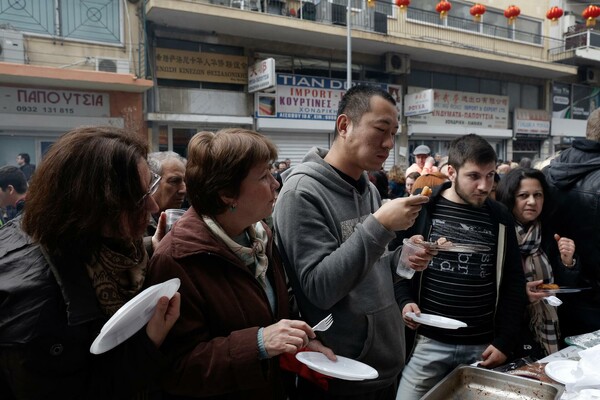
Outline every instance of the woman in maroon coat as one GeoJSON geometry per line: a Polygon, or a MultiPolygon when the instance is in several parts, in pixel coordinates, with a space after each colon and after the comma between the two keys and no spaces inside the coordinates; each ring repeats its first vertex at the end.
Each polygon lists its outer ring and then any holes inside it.
{"type": "Polygon", "coordinates": [[[181,316],[162,346],[173,362],[172,371],[165,376],[163,384],[168,397],[206,397],[222,399],[286,399],[284,381],[277,356],[283,353],[294,353],[306,346],[323,352],[334,360],[334,354],[319,343],[310,327],[304,321],[290,320],[289,300],[285,276],[270,230],[262,220],[270,215],[279,185],[270,172],[270,164],[277,156],[276,148],[270,141],[256,132],[240,129],[228,129],[216,133],[200,132],[191,139],[188,148],[188,160],[185,179],[192,207],[176,223],[157,249],[150,263],[149,282],[160,282],[175,277],[181,279],[181,316]]]}

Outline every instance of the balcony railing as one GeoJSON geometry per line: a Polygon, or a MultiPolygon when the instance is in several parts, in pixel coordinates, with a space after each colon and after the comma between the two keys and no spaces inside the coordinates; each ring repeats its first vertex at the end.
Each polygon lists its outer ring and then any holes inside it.
{"type": "Polygon", "coordinates": [[[567,34],[565,34],[563,43],[558,46],[549,49],[550,57],[552,61],[558,61],[571,59],[575,57],[576,50],[583,49],[593,49],[600,50],[600,32],[588,29],[583,25],[575,25],[570,27],[567,34]]]}
{"type": "Polygon", "coordinates": [[[442,20],[438,13],[419,9],[411,6],[406,11],[402,11],[390,2],[377,1],[374,7],[367,7],[367,0],[289,0],[285,1],[269,0],[193,0],[197,2],[205,2],[257,12],[263,12],[327,24],[346,26],[348,1],[352,2],[351,23],[352,29],[384,34],[391,36],[430,43],[441,44],[451,48],[458,48],[519,58],[542,61],[550,61],[548,49],[564,48],[564,40],[558,39],[520,30],[508,24],[503,26],[480,22],[449,15],[442,20]]]}

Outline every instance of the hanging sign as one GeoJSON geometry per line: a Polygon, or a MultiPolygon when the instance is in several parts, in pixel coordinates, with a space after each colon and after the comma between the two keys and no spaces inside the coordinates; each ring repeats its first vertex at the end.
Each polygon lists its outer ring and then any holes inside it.
{"type": "Polygon", "coordinates": [[[269,89],[275,86],[276,82],[275,61],[273,58],[268,58],[254,64],[248,68],[248,93],[252,93],[263,90],[269,89]]]}

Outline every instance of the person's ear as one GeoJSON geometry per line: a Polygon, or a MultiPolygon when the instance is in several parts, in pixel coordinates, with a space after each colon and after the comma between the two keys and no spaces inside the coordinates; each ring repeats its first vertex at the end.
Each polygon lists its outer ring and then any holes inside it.
{"type": "Polygon", "coordinates": [[[7,192],[9,194],[13,194],[15,190],[13,185],[9,185],[11,184],[7,185],[6,193],[7,192]]]}
{"type": "Polygon", "coordinates": [[[229,208],[235,208],[237,205],[237,198],[227,194],[226,195],[224,191],[220,191],[222,192],[219,192],[219,196],[222,202],[226,204],[229,208]]]}
{"type": "Polygon", "coordinates": [[[450,181],[454,182],[458,173],[458,171],[452,166],[448,164],[447,167],[448,175],[447,175],[450,181]]]}
{"type": "Polygon", "coordinates": [[[345,139],[347,135],[351,122],[350,118],[345,114],[341,114],[337,117],[336,124],[338,135],[345,139]]]}

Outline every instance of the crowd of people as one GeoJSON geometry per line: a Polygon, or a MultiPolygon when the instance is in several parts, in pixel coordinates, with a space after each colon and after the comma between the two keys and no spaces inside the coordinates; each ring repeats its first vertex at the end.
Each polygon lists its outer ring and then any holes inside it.
{"type": "Polygon", "coordinates": [[[276,145],[255,131],[238,128],[198,133],[189,141],[187,159],[173,152],[147,153],[145,144],[127,131],[110,127],[80,127],[60,137],[36,168],[21,154],[24,165],[0,167],[0,207],[15,209],[0,229],[0,399],[173,399],[192,398],[233,399],[419,399],[458,365],[475,363],[493,369],[520,357],[541,358],[560,349],[566,336],[600,329],[600,124],[600,109],[589,116],[586,139],[578,139],[540,171],[527,159],[516,165],[499,161],[491,145],[475,133],[451,141],[447,156],[433,155],[424,143],[413,148],[415,163],[405,170],[396,165],[387,172],[382,169],[398,129],[398,112],[394,98],[377,87],[359,85],[348,90],[340,101],[331,149],[312,148],[300,164],[292,166],[290,160],[279,161],[276,145]],[[108,320],[143,289],[175,278],[182,282],[176,295],[161,297],[145,327],[104,354],[91,354],[90,345],[108,320]],[[368,364],[379,372],[375,379],[351,380],[332,378],[304,368],[293,356],[301,351],[317,351],[333,362],[341,355],[368,364]],[[447,252],[420,246],[405,264],[417,273],[410,279],[396,274],[405,243],[443,240],[473,246],[471,251],[447,252]],[[451,330],[420,324],[412,316],[423,312],[465,321],[467,327],[451,330]],[[564,297],[559,307],[537,286],[548,283],[589,289],[564,297]],[[172,208],[186,210],[173,227],[167,227],[165,213],[172,208]],[[331,313],[334,322],[328,330],[315,332],[311,327],[331,313]],[[434,189],[430,196],[421,195],[424,185],[434,189]]]}

